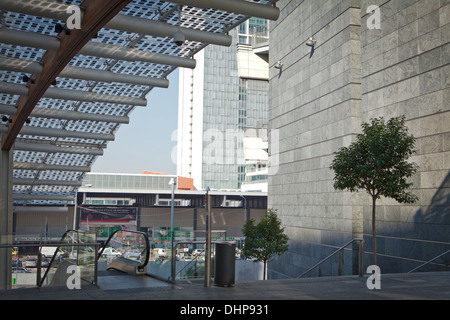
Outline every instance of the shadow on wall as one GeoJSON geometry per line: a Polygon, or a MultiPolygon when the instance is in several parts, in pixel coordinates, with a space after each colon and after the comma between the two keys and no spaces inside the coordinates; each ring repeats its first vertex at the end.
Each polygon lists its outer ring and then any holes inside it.
{"type": "MultiPolygon", "coordinates": [[[[419,209],[416,215],[416,222],[439,224],[444,224],[450,227],[450,171],[444,180],[438,190],[433,197],[430,204],[426,210],[419,209]]],[[[445,234],[450,242],[450,233],[445,234]]]]}
{"type": "MultiPolygon", "coordinates": [[[[412,223],[402,223],[397,220],[385,222],[377,220],[378,227],[377,233],[379,264],[383,273],[390,273],[407,272],[450,249],[450,171],[432,197],[429,204],[418,209],[414,214],[412,223]]],[[[273,279],[280,278],[296,277],[335,251],[337,247],[344,244],[350,239],[341,234],[335,232],[330,229],[328,233],[322,229],[319,237],[313,230],[300,229],[292,230],[293,234],[289,234],[289,251],[269,264],[268,277],[273,279]]],[[[357,251],[355,247],[353,251],[347,249],[342,257],[343,274],[355,274],[357,251]]],[[[450,271],[450,252],[431,264],[421,268],[417,271],[450,271]]],[[[372,264],[372,236],[366,230],[364,237],[364,268],[372,264]]],[[[323,265],[322,275],[337,275],[337,259],[334,258],[323,265]]],[[[316,277],[318,272],[315,270],[306,276],[316,277]]],[[[383,213],[383,206],[379,206],[378,212],[383,213]]],[[[367,224],[371,227],[371,221],[367,224]]],[[[367,206],[370,210],[372,206],[367,206]]],[[[401,214],[401,210],[396,213],[401,214]]]]}
{"type": "MultiPolygon", "coordinates": [[[[437,243],[424,253],[424,259],[430,259],[450,249],[450,172],[449,172],[432,198],[430,204],[427,208],[420,208],[415,215],[414,219],[415,233],[419,239],[426,239],[437,243]],[[439,245],[442,241],[448,244],[443,243],[439,245]],[[437,249],[430,249],[434,247],[437,249]]],[[[450,252],[435,262],[450,265],[450,252]]]]}
{"type": "MultiPolygon", "coordinates": [[[[395,214],[401,214],[401,211],[390,211],[396,209],[390,208],[387,209],[386,214],[391,214],[392,221],[377,220],[377,235],[378,253],[379,259],[378,263],[384,273],[408,272],[426,262],[442,254],[450,249],[450,171],[432,196],[429,204],[419,207],[413,214],[413,218],[410,222],[396,219],[395,214]]],[[[416,271],[450,271],[450,252],[426,266],[422,267],[416,271]]],[[[373,258],[372,236],[366,230],[364,236],[365,259],[363,264],[366,266],[373,263],[372,256],[373,258]]],[[[383,214],[384,207],[380,206],[379,212],[383,214]]]]}

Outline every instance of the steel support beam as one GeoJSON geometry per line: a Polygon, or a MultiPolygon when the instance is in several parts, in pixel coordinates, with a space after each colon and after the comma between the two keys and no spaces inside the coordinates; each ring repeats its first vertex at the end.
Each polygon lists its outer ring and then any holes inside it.
{"type": "MultiPolygon", "coordinates": [[[[96,140],[113,141],[115,138],[113,134],[107,134],[95,133],[72,131],[62,129],[50,128],[37,127],[29,126],[23,126],[20,132],[21,135],[41,136],[63,138],[74,138],[92,140],[96,140]]],[[[6,133],[8,127],[5,125],[0,125],[0,133],[6,133]]]]}
{"type": "Polygon", "coordinates": [[[164,54],[144,51],[133,48],[127,48],[114,45],[92,42],[88,42],[85,46],[79,53],[82,54],[108,58],[133,62],[138,61],[181,67],[194,69],[196,65],[196,60],[190,58],[186,58],[164,54]]]}
{"type": "MultiPolygon", "coordinates": [[[[35,108],[30,115],[31,117],[50,118],[66,120],[83,120],[103,122],[107,122],[123,124],[129,124],[129,116],[119,116],[96,114],[86,113],[75,111],[44,108],[35,108]]],[[[0,114],[11,115],[16,115],[17,109],[13,106],[9,106],[4,104],[0,104],[0,114]]]]}
{"type": "MultiPolygon", "coordinates": [[[[59,77],[71,78],[92,81],[97,81],[110,83],[114,82],[132,84],[154,87],[168,88],[170,82],[166,79],[155,78],[124,74],[119,74],[106,70],[99,70],[95,69],[67,66],[60,72],[59,77]]],[[[5,70],[30,74],[38,74],[42,73],[42,64],[35,62],[21,59],[4,57],[0,57],[0,69],[5,70]]]]}
{"type": "MultiPolygon", "coordinates": [[[[119,14],[104,26],[107,28],[146,35],[160,37],[173,37],[178,30],[178,27],[162,21],[151,20],[137,17],[119,14]]],[[[52,2],[44,0],[39,1],[19,0],[2,0],[0,3],[0,9],[15,12],[49,18],[64,21],[71,15],[66,12],[69,5],[64,3],[52,2]]],[[[231,36],[223,34],[209,32],[181,27],[180,30],[185,36],[187,40],[196,41],[204,43],[225,46],[230,46],[232,42],[231,36]]]]}
{"type": "MultiPolygon", "coordinates": [[[[53,99],[71,100],[75,101],[90,102],[96,102],[116,104],[140,106],[147,106],[147,100],[142,98],[137,98],[124,96],[120,96],[101,94],[93,92],[76,90],[55,88],[48,88],[45,93],[42,94],[41,97],[53,99]]],[[[19,95],[23,97],[28,96],[29,86],[2,82],[0,84],[0,93],[19,95]]],[[[28,116],[32,113],[30,112],[28,116]]]]}
{"type": "Polygon", "coordinates": [[[74,196],[56,195],[48,195],[28,194],[13,194],[13,200],[17,200],[28,201],[37,200],[48,201],[46,200],[52,201],[50,200],[59,201],[74,201],[75,197],[74,196]]]}
{"type": "Polygon", "coordinates": [[[161,37],[168,37],[173,38],[176,32],[180,31],[185,35],[186,40],[195,41],[207,44],[211,44],[230,47],[232,40],[231,36],[223,34],[204,31],[171,25],[165,22],[152,20],[131,16],[121,15],[117,15],[106,27],[119,30],[152,36],[161,37]]]}
{"type": "Polygon", "coordinates": [[[34,83],[30,83],[27,95],[20,97],[17,103],[18,109],[16,116],[12,116],[12,122],[8,127],[8,133],[2,136],[2,150],[11,150],[14,144],[16,138],[33,109],[47,90],[51,84],[70,61],[89,41],[99,30],[125,7],[131,0],[83,0],[84,11],[84,15],[80,29],[73,29],[69,36],[63,32],[60,35],[60,46],[56,51],[50,50],[45,53],[41,62],[43,64],[42,73],[36,76],[34,83]]]}
{"type": "MultiPolygon", "coordinates": [[[[90,42],[77,52],[80,54],[127,61],[134,62],[140,61],[145,62],[168,65],[187,68],[195,68],[196,62],[194,59],[156,53],[143,51],[133,48],[122,47],[108,44],[90,42]]],[[[19,31],[10,29],[0,28],[0,42],[48,50],[57,50],[59,46],[59,40],[55,37],[54,37],[28,32],[19,31]]]]}
{"type": "Polygon", "coordinates": [[[37,152],[54,153],[64,153],[83,154],[99,156],[103,155],[103,150],[101,149],[84,148],[70,147],[62,147],[54,145],[47,143],[39,143],[23,142],[17,141],[14,146],[14,149],[17,150],[37,152]]]}
{"type": "Polygon", "coordinates": [[[16,185],[39,185],[60,186],[71,186],[78,187],[82,185],[82,181],[72,181],[52,180],[31,179],[27,178],[14,178],[13,180],[13,184],[16,185]]]}
{"type": "Polygon", "coordinates": [[[81,166],[59,165],[53,165],[44,163],[40,163],[18,162],[14,162],[13,165],[13,169],[18,170],[33,170],[46,171],[44,170],[53,171],[65,171],[86,172],[90,172],[92,167],[88,166],[81,166]]]}
{"type": "Polygon", "coordinates": [[[239,0],[168,0],[171,2],[179,4],[184,5],[201,8],[211,8],[248,16],[253,17],[257,17],[270,20],[277,20],[281,11],[276,7],[247,1],[239,0]]]}
{"type": "Polygon", "coordinates": [[[14,206],[14,212],[17,213],[31,212],[35,213],[39,212],[40,213],[67,213],[69,208],[68,206],[24,206],[20,205],[18,206],[14,206]]]}

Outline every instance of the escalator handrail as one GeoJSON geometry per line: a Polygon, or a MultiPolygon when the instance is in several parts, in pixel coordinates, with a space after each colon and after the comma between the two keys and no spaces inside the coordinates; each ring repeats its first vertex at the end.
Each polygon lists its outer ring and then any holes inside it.
{"type": "Polygon", "coordinates": [[[97,259],[98,260],[101,256],[102,255],[104,250],[108,245],[111,240],[116,233],[120,232],[135,233],[144,236],[146,248],[147,248],[146,253],[145,259],[143,264],[138,267],[144,267],[148,264],[150,251],[150,246],[148,237],[147,233],[138,231],[126,230],[115,230],[109,237],[105,244],[102,248],[98,254],[97,259]]]}

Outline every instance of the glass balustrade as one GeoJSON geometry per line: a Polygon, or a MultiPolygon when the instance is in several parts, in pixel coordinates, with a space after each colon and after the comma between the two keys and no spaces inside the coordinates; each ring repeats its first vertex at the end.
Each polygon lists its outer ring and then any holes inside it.
{"type": "Polygon", "coordinates": [[[77,266],[77,271],[80,277],[80,283],[95,283],[96,271],[97,246],[95,246],[96,242],[96,232],[68,230],[63,236],[60,241],[61,246],[55,247],[50,247],[46,245],[42,246],[40,250],[41,254],[41,269],[37,272],[43,272],[43,276],[40,284],[41,286],[60,285],[64,285],[67,278],[67,274],[70,266],[77,266]]]}
{"type": "Polygon", "coordinates": [[[127,261],[139,267],[146,267],[150,255],[148,238],[146,234],[142,232],[122,230],[116,230],[109,238],[98,253],[98,271],[107,270],[113,260],[120,259],[126,263],[127,261]]]}
{"type": "MultiPolygon", "coordinates": [[[[193,230],[187,231],[180,228],[175,228],[173,238],[174,253],[175,264],[172,263],[171,231],[167,228],[153,228],[150,239],[150,244],[151,248],[149,260],[147,267],[147,273],[153,276],[166,280],[172,280],[175,273],[175,279],[185,279],[204,278],[205,272],[205,243],[206,235],[204,230],[193,230]]],[[[226,240],[226,234],[224,230],[213,230],[212,235],[211,268],[211,275],[213,275],[214,265],[214,240],[226,240]]]]}
{"type": "MultiPolygon", "coordinates": [[[[177,248],[177,258],[175,270],[175,280],[186,279],[204,279],[205,275],[205,245],[202,243],[190,242],[181,242],[176,245],[183,247],[191,244],[196,245],[197,248],[192,251],[190,255],[182,255],[180,254],[183,249],[181,250],[177,248]]],[[[211,249],[211,276],[214,276],[214,263],[215,257],[214,242],[212,242],[211,249]]]]}
{"type": "MultiPolygon", "coordinates": [[[[16,249],[13,255],[15,264],[13,274],[13,287],[36,286],[64,285],[67,280],[67,271],[69,266],[77,266],[82,284],[95,283],[99,272],[105,272],[113,266],[117,266],[117,258],[122,262],[129,263],[137,268],[144,267],[147,274],[166,280],[177,279],[203,279],[205,275],[205,236],[204,231],[175,231],[173,239],[173,252],[171,245],[172,239],[170,231],[166,229],[165,233],[161,230],[150,235],[146,232],[119,230],[114,231],[104,243],[99,243],[95,232],[69,230],[64,235],[53,247],[52,243],[36,244],[41,255],[41,269],[33,268],[31,274],[26,273],[18,265],[20,261],[16,249]],[[174,264],[172,264],[172,251],[174,254],[174,264]],[[18,274],[23,271],[24,275],[18,274]],[[21,283],[26,279],[26,283],[21,283]]],[[[214,242],[227,239],[223,230],[214,230],[212,234],[211,263],[211,276],[214,276],[214,255],[215,251],[214,242]]],[[[35,259],[29,259],[28,263],[38,263],[39,256],[35,259]]]]}

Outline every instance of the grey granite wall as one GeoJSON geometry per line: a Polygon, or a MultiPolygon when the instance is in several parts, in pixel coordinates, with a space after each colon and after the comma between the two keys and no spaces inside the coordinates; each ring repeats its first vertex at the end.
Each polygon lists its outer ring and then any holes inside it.
{"type": "MultiPolygon", "coordinates": [[[[400,205],[391,200],[380,200],[378,214],[379,264],[383,272],[397,272],[412,269],[421,260],[449,248],[450,221],[450,177],[449,60],[450,8],[448,0],[372,0],[282,0],[276,3],[281,10],[280,18],[271,24],[270,45],[270,128],[279,132],[279,141],[271,141],[271,156],[280,162],[269,178],[269,208],[276,208],[290,238],[290,251],[269,265],[272,277],[297,276],[354,237],[365,237],[365,265],[371,264],[371,202],[364,193],[337,192],[333,188],[333,173],[329,168],[334,152],[352,142],[362,122],[378,116],[390,117],[405,114],[410,131],[417,137],[417,153],[413,158],[421,167],[420,172],[414,177],[415,191],[421,199],[416,205],[400,205]],[[365,11],[371,4],[380,7],[380,29],[369,29],[367,21],[374,22],[374,13],[365,11]],[[305,43],[312,35],[317,41],[313,56],[305,43]],[[283,64],[281,69],[274,68],[278,60],[283,64]]],[[[348,249],[343,256],[344,272],[350,273],[355,271],[356,252],[348,249]]],[[[324,265],[323,274],[336,274],[337,262],[324,265]]]]}
{"type": "MultiPolygon", "coordinates": [[[[362,7],[366,6],[373,2],[379,6],[381,14],[381,29],[377,30],[362,28],[362,120],[367,121],[373,117],[383,116],[387,118],[400,115],[405,115],[410,132],[417,138],[416,155],[410,159],[420,165],[420,172],[413,178],[414,192],[420,199],[415,205],[399,204],[392,200],[382,199],[378,205],[377,242],[381,258],[379,264],[384,272],[408,271],[418,265],[417,260],[428,260],[450,249],[450,86],[450,0],[385,0],[379,1],[363,0],[362,7]]],[[[371,205],[364,205],[364,234],[370,234],[371,205]]],[[[368,236],[366,246],[368,250],[372,250],[372,238],[368,236]]],[[[362,25],[364,26],[370,15],[363,12],[362,25]]],[[[438,262],[450,263],[449,255],[438,262]]]]}

